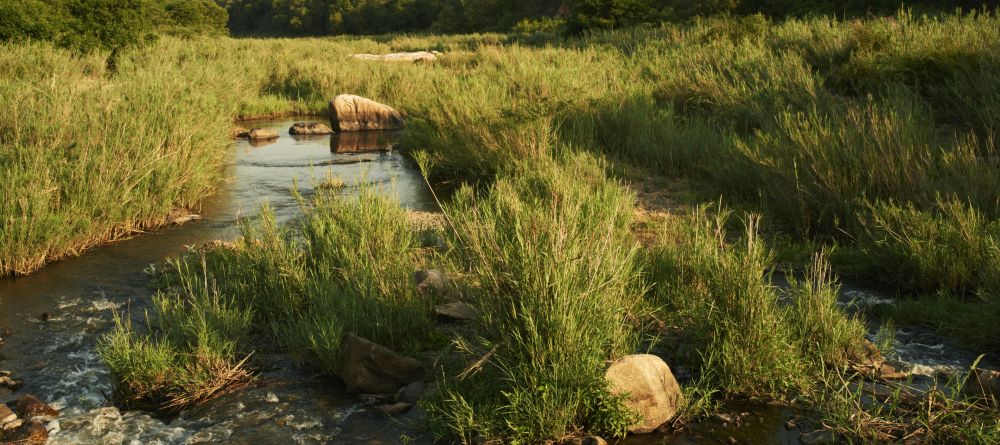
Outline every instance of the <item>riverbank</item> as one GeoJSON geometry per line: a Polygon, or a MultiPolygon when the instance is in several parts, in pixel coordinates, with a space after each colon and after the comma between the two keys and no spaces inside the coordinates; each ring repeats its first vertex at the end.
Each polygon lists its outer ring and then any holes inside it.
{"type": "MultiPolygon", "coordinates": [[[[428,408],[440,435],[537,441],[585,432],[620,434],[628,416],[599,383],[603,362],[657,345],[668,362],[697,377],[686,386],[693,413],[721,399],[805,401],[833,416],[853,401],[851,394],[814,388],[866,358],[863,325],[837,308],[831,270],[880,283],[907,297],[936,293],[967,302],[996,301],[1000,260],[996,250],[999,182],[994,137],[1000,94],[994,88],[999,36],[993,15],[916,18],[903,14],[895,18],[845,22],[817,19],[772,24],[757,18],[710,19],[694,24],[595,34],[582,39],[513,43],[498,35],[435,37],[159,41],[154,48],[121,56],[117,75],[101,72],[98,55],[80,62],[42,45],[12,48],[19,54],[4,63],[36,75],[8,83],[10,93],[44,87],[46,65],[26,67],[33,52],[53,53],[82,89],[112,104],[124,81],[151,81],[150,69],[176,76],[180,103],[206,104],[210,114],[163,115],[147,141],[129,146],[137,158],[157,165],[171,158],[140,150],[185,141],[169,152],[202,166],[142,174],[137,193],[154,205],[119,206],[123,222],[170,208],[189,195],[197,198],[213,181],[214,145],[199,141],[222,141],[234,117],[295,111],[322,114],[333,95],[353,92],[399,108],[409,120],[403,143],[442,197],[451,222],[436,238],[450,249],[430,251],[429,265],[470,279],[461,294],[487,315],[457,352],[467,354],[443,369],[445,397],[428,408]],[[693,200],[725,204],[686,208],[687,217],[634,221],[635,197],[622,186],[608,159],[641,164],[663,177],[688,183],[693,200]],[[783,293],[769,285],[774,240],[785,237],[809,246],[790,266],[812,273],[783,293]],[[351,59],[349,54],[437,48],[444,54],[432,64],[391,64],[351,59]],[[816,253],[843,245],[859,260],[839,262],[840,247],[817,257],[816,253]],[[498,385],[480,393],[458,375],[498,385]],[[730,206],[763,215],[723,217],[730,206]],[[184,80],[189,69],[205,75],[205,85],[184,80]]],[[[174,359],[190,355],[188,335],[209,340],[214,364],[232,371],[259,339],[303,356],[303,361],[337,374],[341,332],[358,331],[404,353],[419,353],[448,339],[429,327],[432,302],[416,298],[408,250],[417,248],[397,218],[351,221],[366,214],[337,200],[317,203],[306,245],[275,226],[249,233],[242,250],[209,254],[208,271],[191,261],[174,278],[192,280],[159,297],[160,312],[179,322],[220,307],[242,324],[174,335],[171,321],[155,326],[149,339],[125,326],[109,342],[106,357],[155,349],[161,368],[124,360],[115,368],[120,388],[147,381],[127,377],[131,369],[180,369],[174,359]],[[370,265],[337,250],[368,238],[397,240],[370,265]],[[274,300],[263,321],[249,295],[272,295],[297,301],[274,300]],[[199,271],[219,287],[222,297],[196,293],[199,271]],[[339,306],[336,298],[314,289],[354,296],[365,308],[339,306]],[[399,318],[416,328],[398,333],[387,327],[399,318]]],[[[109,229],[81,226],[76,233],[56,228],[94,218],[73,208],[97,211],[116,203],[112,192],[90,200],[87,186],[77,195],[49,186],[26,191],[38,206],[8,198],[9,215],[62,215],[5,227],[5,264],[38,264],[45,248],[73,252],[67,233],[104,240],[109,229]]],[[[922,433],[929,440],[975,440],[996,432],[987,415],[960,397],[940,412],[963,414],[968,428],[925,428],[917,412],[886,423],[907,425],[890,434],[922,433]]],[[[44,151],[43,132],[19,131],[5,147],[29,147],[42,164],[79,166],[74,150],[44,151]]],[[[53,130],[51,134],[100,144],[102,135],[130,134],[125,123],[98,126],[117,130],[83,137],[53,130]]],[[[23,122],[57,122],[63,111],[3,122],[6,129],[23,122]]],[[[850,416],[834,419],[839,433],[861,437],[850,416]]],[[[399,216],[390,203],[365,202],[385,211],[371,218],[399,216]]],[[[182,401],[198,392],[176,387],[167,395],[182,401]]],[[[113,108],[108,116],[129,116],[113,108]]]]}

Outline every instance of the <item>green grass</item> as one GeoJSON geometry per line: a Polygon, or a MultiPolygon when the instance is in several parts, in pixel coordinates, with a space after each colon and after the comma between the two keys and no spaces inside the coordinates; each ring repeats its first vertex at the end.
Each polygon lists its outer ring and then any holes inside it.
{"type": "Polygon", "coordinates": [[[429,320],[433,298],[418,297],[412,275],[418,261],[416,246],[403,209],[375,189],[363,189],[356,198],[321,193],[303,206],[305,216],[296,227],[276,227],[272,214],[265,208],[259,222],[245,222],[243,236],[237,243],[190,253],[172,262],[159,279],[163,290],[156,296],[147,327],[135,327],[123,322],[100,343],[100,352],[115,377],[117,400],[124,404],[166,409],[184,408],[250,378],[252,367],[243,362],[254,352],[287,352],[303,364],[333,375],[340,369],[341,339],[348,330],[402,352],[413,352],[434,342],[435,332],[429,320]],[[222,381],[217,378],[218,370],[227,370],[222,381]]]}
{"type": "Polygon", "coordinates": [[[462,366],[447,370],[440,399],[428,405],[436,431],[446,437],[502,439],[507,443],[531,443],[546,438],[559,438],[583,429],[601,434],[622,435],[631,416],[609,392],[603,377],[605,362],[636,351],[639,343],[638,320],[641,269],[638,246],[629,233],[635,197],[604,177],[603,168],[587,155],[573,155],[562,161],[543,161],[522,166],[514,176],[503,176],[481,195],[469,188],[462,188],[444,211],[454,223],[451,242],[456,261],[467,268],[475,285],[471,289],[480,312],[475,336],[456,345],[467,357],[462,366]]]}
{"type": "MultiPolygon", "coordinates": [[[[344,92],[366,96],[400,109],[409,118],[404,144],[422,159],[451,219],[448,248],[430,255],[462,276],[461,291],[484,311],[472,335],[457,338],[438,399],[429,406],[437,431],[461,438],[535,442],[582,430],[618,433],[627,416],[598,379],[604,361],[640,349],[650,315],[665,322],[660,345],[671,362],[695,368],[699,383],[685,389],[710,402],[729,397],[815,401],[817,379],[859,357],[860,323],[835,309],[836,272],[875,279],[904,293],[952,295],[973,311],[975,301],[995,302],[999,175],[996,144],[1000,29],[995,13],[920,17],[904,13],[896,17],[846,21],[819,17],[782,21],[724,18],[598,33],[576,38],[514,38],[506,35],[345,37],[317,39],[161,39],[151,46],[121,53],[114,75],[105,70],[105,54],[78,55],[43,44],[3,44],[0,59],[0,102],[9,112],[0,117],[0,272],[29,273],[47,262],[161,223],[171,207],[193,207],[220,179],[233,117],[285,113],[324,113],[329,99],[344,92]],[[655,173],[686,180],[698,195],[760,214],[742,221],[703,211],[688,219],[669,218],[643,255],[629,231],[636,198],[610,177],[602,158],[644,165],[655,173]],[[776,264],[766,242],[781,236],[810,248],[798,260],[806,275],[786,291],[776,290],[767,277],[776,264]],[[446,52],[436,64],[373,64],[348,55],[430,48],[446,52]],[[832,244],[833,271],[813,253],[832,244]]],[[[406,353],[442,345],[429,318],[431,301],[416,298],[410,275],[422,257],[397,205],[363,194],[360,202],[321,193],[298,225],[277,227],[269,217],[246,227],[243,240],[228,248],[190,255],[175,262],[146,328],[124,324],[101,347],[118,381],[118,400],[161,406],[204,399],[220,386],[209,377],[220,369],[253,374],[246,356],[257,350],[288,351],[310,366],[335,373],[342,332],[353,330],[406,353]],[[251,329],[231,331],[248,316],[251,329]]],[[[958,324],[917,311],[908,320],[959,332],[958,324]]]]}

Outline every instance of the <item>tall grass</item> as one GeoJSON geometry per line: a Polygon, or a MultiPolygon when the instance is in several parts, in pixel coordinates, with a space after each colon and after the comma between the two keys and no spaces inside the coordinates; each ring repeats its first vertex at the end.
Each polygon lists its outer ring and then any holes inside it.
{"type": "Polygon", "coordinates": [[[574,155],[560,162],[548,161],[527,167],[515,176],[503,176],[480,197],[468,187],[459,191],[446,211],[455,225],[452,240],[457,254],[473,276],[480,314],[475,337],[463,345],[470,355],[466,369],[451,369],[442,398],[430,405],[432,418],[441,431],[471,441],[476,433],[488,439],[502,439],[511,443],[531,443],[544,438],[559,438],[581,429],[619,435],[631,420],[617,398],[609,394],[603,375],[605,361],[633,352],[638,348],[637,311],[641,293],[638,248],[628,231],[635,199],[618,185],[603,178],[603,169],[588,156],[574,155]]]}
{"type": "Polygon", "coordinates": [[[416,263],[415,243],[402,208],[376,190],[365,188],[357,198],[321,193],[311,201],[303,203],[305,215],[298,227],[278,227],[266,207],[258,223],[245,223],[243,237],[235,244],[189,254],[173,262],[160,280],[165,289],[156,296],[148,326],[140,328],[123,322],[101,342],[100,351],[116,379],[116,396],[123,402],[170,409],[194,404],[250,377],[250,369],[243,360],[256,351],[287,351],[304,364],[333,375],[340,369],[341,339],[348,330],[400,351],[413,352],[435,337],[430,320],[431,298],[417,296],[412,276],[416,263]]]}

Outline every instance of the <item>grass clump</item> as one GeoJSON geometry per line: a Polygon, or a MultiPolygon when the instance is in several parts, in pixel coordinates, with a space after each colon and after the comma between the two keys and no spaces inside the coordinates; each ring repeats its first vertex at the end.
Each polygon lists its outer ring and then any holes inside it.
{"type": "Polygon", "coordinates": [[[460,261],[465,264],[477,285],[474,291],[480,312],[475,337],[458,343],[469,354],[464,366],[449,369],[440,398],[428,405],[437,432],[471,441],[476,435],[506,443],[531,443],[544,439],[557,439],[581,429],[620,436],[632,417],[609,392],[603,377],[605,362],[636,351],[639,335],[634,320],[642,289],[637,245],[628,232],[635,198],[620,186],[605,179],[601,167],[588,156],[573,155],[562,161],[543,161],[538,165],[526,166],[515,175],[503,176],[482,194],[463,187],[445,210],[454,224],[452,242],[460,261]]]}
{"type": "Polygon", "coordinates": [[[320,192],[307,204],[303,200],[304,218],[294,227],[278,227],[267,208],[257,225],[245,224],[243,237],[233,245],[192,253],[173,262],[163,281],[167,288],[156,297],[145,335],[128,323],[122,323],[101,342],[100,351],[115,377],[117,398],[126,403],[144,403],[165,409],[180,408],[199,402],[234,384],[245,382],[252,374],[244,359],[255,351],[282,351],[321,371],[334,375],[340,368],[341,338],[348,330],[399,351],[411,352],[427,345],[434,335],[430,319],[431,298],[418,298],[412,276],[416,259],[415,242],[407,226],[405,210],[375,190],[364,188],[358,197],[346,197],[320,192]]]}
{"type": "Polygon", "coordinates": [[[784,293],[771,284],[771,255],[758,238],[756,216],[746,218],[744,237],[737,242],[728,241],[726,227],[729,217],[728,211],[711,215],[702,207],[690,216],[664,221],[662,235],[649,252],[651,268],[649,278],[654,283],[649,298],[665,328],[664,345],[671,363],[698,369],[702,384],[724,396],[787,400],[809,397],[813,380],[827,367],[845,369],[851,361],[862,359],[864,326],[859,320],[850,318],[836,306],[837,287],[824,256],[818,255],[803,280],[794,280],[784,293]]]}

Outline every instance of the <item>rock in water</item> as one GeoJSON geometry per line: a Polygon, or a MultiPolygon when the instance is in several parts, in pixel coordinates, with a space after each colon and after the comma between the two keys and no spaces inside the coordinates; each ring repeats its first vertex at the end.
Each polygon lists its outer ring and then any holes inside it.
{"type": "Polygon", "coordinates": [[[330,120],[334,127],[339,131],[390,130],[397,130],[403,128],[404,122],[402,115],[396,110],[386,105],[359,96],[343,94],[336,97],[330,102],[330,120]]]}
{"type": "Polygon", "coordinates": [[[412,63],[417,62],[432,62],[437,60],[437,55],[441,53],[435,51],[431,52],[425,51],[418,51],[414,52],[407,52],[386,54],[382,55],[372,54],[353,54],[352,57],[357,59],[375,61],[400,62],[408,62],[412,63]]]}
{"type": "Polygon", "coordinates": [[[421,380],[423,373],[423,368],[420,362],[412,358],[404,357],[385,347],[349,332],[344,337],[343,346],[342,365],[338,374],[346,383],[348,392],[355,393],[390,394],[397,392],[402,386],[421,380]]]}
{"type": "Polygon", "coordinates": [[[4,444],[31,445],[43,445],[47,442],[48,436],[48,432],[43,424],[39,422],[30,422],[24,424],[12,431],[8,432],[3,435],[4,444]]]}
{"type": "Polygon", "coordinates": [[[295,122],[288,132],[293,135],[325,135],[333,133],[331,128],[323,124],[315,122],[295,122]]]}
{"type": "Polygon", "coordinates": [[[265,129],[261,129],[257,128],[252,130],[248,133],[248,138],[253,141],[257,141],[270,140],[277,139],[279,136],[277,132],[272,130],[265,129]]]}
{"type": "Polygon", "coordinates": [[[971,397],[988,399],[992,398],[1000,401],[1000,372],[986,369],[977,368],[968,378],[965,388],[965,393],[971,397]]]}
{"type": "Polygon", "coordinates": [[[654,430],[674,416],[683,400],[683,395],[678,384],[669,367],[664,361],[655,355],[639,354],[624,357],[611,364],[605,374],[611,392],[615,394],[629,393],[624,406],[640,415],[640,419],[627,429],[633,433],[647,433],[654,430]]]}
{"type": "Polygon", "coordinates": [[[16,406],[16,409],[22,418],[29,419],[37,416],[52,417],[58,416],[60,412],[32,395],[25,395],[18,399],[16,406]]]}
{"type": "Polygon", "coordinates": [[[2,426],[17,419],[17,416],[6,404],[0,403],[0,426],[2,426]]]}

